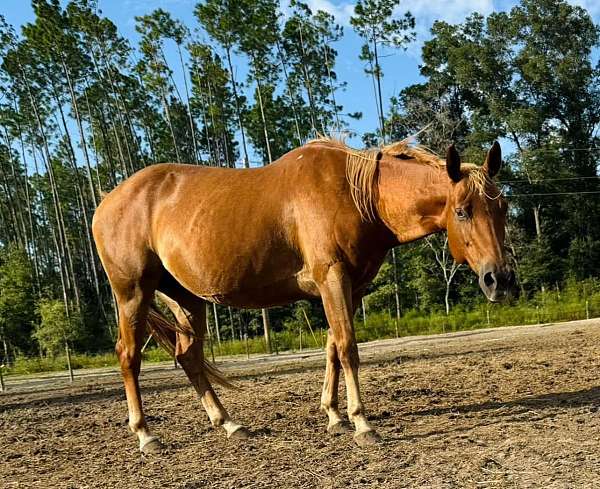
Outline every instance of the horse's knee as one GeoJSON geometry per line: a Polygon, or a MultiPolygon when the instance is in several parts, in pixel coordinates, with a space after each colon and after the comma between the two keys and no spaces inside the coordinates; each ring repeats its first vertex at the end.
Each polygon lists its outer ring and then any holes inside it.
{"type": "Polygon", "coordinates": [[[115,349],[122,371],[126,371],[135,370],[139,369],[139,367],[141,360],[141,353],[137,351],[135,345],[128,345],[121,339],[119,339],[116,344],[115,349]]]}
{"type": "Polygon", "coordinates": [[[337,366],[339,366],[339,359],[337,350],[334,344],[328,344],[327,347],[326,352],[327,360],[337,366]]]}
{"type": "Polygon", "coordinates": [[[188,374],[198,374],[201,372],[203,363],[203,356],[202,343],[195,338],[183,337],[178,333],[176,343],[175,356],[179,364],[182,365],[188,374]]]}
{"type": "Polygon", "coordinates": [[[354,341],[342,341],[337,346],[337,355],[341,364],[344,369],[348,368],[355,369],[359,367],[359,359],[357,346],[354,341]]]}

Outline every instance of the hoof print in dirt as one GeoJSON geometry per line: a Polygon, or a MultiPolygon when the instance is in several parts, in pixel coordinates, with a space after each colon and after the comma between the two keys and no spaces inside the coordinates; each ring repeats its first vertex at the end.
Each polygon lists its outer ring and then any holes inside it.
{"type": "Polygon", "coordinates": [[[356,444],[360,447],[365,447],[375,445],[381,442],[381,438],[374,430],[358,433],[354,435],[354,440],[356,444]]]}
{"type": "Polygon", "coordinates": [[[351,429],[348,423],[343,421],[342,421],[328,427],[327,430],[328,434],[334,436],[342,435],[351,431],[351,429]]]}

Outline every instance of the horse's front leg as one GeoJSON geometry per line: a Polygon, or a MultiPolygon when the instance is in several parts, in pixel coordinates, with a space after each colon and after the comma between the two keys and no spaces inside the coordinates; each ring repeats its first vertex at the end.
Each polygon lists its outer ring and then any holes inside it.
{"type": "Polygon", "coordinates": [[[338,400],[338,390],[339,384],[340,364],[334,339],[333,331],[329,329],[327,338],[326,357],[326,369],[321,399],[321,408],[327,415],[329,419],[327,430],[329,434],[339,434],[348,431],[348,424],[343,420],[339,411],[338,400]]]}
{"type": "MultiPolygon", "coordinates": [[[[359,361],[358,351],[354,334],[352,314],[352,297],[351,284],[343,263],[335,263],[329,267],[319,287],[327,319],[333,334],[333,343],[337,352],[337,357],[344,371],[346,386],[349,418],[354,424],[356,430],[354,437],[357,444],[362,446],[376,443],[380,438],[369,424],[365,416],[360,394],[358,377],[359,361]]],[[[336,375],[327,371],[325,380],[323,398],[328,399],[325,390],[328,383],[328,377],[332,381],[337,381],[336,375]]],[[[330,390],[332,399],[336,397],[337,387],[332,386],[330,390]]],[[[330,422],[335,414],[329,409],[330,422]]],[[[336,409],[336,402],[328,407],[336,409]]],[[[329,340],[328,342],[328,367],[329,363],[329,340]]]]}

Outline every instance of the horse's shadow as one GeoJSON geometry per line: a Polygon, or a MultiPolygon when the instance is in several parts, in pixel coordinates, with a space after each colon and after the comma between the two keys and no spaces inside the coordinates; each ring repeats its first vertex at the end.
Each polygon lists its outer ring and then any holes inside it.
{"type": "Polygon", "coordinates": [[[507,401],[487,401],[480,403],[473,403],[443,407],[430,408],[406,413],[404,417],[425,417],[440,416],[452,414],[457,416],[479,414],[479,418],[474,418],[465,427],[464,422],[459,426],[411,435],[400,435],[392,438],[407,441],[457,433],[469,432],[476,428],[500,424],[527,423],[538,421],[554,417],[558,414],[557,409],[573,409],[588,407],[594,411],[600,411],[600,386],[575,391],[549,393],[536,396],[529,396],[507,401]],[[493,415],[488,417],[485,413],[493,411],[493,415]]]}
{"type": "Polygon", "coordinates": [[[440,415],[454,413],[479,413],[484,411],[495,410],[506,408],[525,407],[529,409],[543,409],[551,407],[561,407],[574,408],[584,406],[600,407],[600,386],[590,388],[576,391],[548,393],[542,395],[525,397],[509,401],[487,401],[482,403],[466,404],[456,406],[437,408],[431,408],[408,413],[414,416],[421,416],[440,415]]]}

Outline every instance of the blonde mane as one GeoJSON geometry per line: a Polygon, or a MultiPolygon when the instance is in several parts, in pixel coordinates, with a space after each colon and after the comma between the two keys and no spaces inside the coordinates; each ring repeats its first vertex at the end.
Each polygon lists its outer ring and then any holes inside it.
{"type": "MultiPolygon", "coordinates": [[[[439,169],[445,169],[445,161],[428,148],[414,143],[412,137],[404,140],[379,147],[362,150],[358,150],[350,147],[341,139],[328,136],[321,136],[306,143],[308,145],[320,143],[342,150],[347,154],[346,167],[346,176],[350,186],[351,196],[362,218],[369,223],[377,218],[375,207],[375,181],[378,165],[382,156],[389,156],[406,160],[410,160],[439,169]]],[[[461,166],[461,170],[468,179],[468,185],[470,190],[486,196],[486,186],[490,179],[480,166],[464,162],[461,166]]]]}

